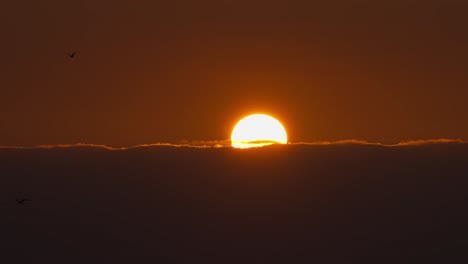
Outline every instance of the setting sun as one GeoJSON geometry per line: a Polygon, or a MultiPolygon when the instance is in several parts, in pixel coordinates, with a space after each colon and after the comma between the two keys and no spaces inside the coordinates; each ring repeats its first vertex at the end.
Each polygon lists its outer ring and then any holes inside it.
{"type": "Polygon", "coordinates": [[[273,144],[287,144],[287,134],[282,124],[277,120],[270,116],[263,114],[255,114],[246,117],[239,121],[234,128],[231,135],[231,143],[234,148],[248,148],[265,146],[273,144]]]}

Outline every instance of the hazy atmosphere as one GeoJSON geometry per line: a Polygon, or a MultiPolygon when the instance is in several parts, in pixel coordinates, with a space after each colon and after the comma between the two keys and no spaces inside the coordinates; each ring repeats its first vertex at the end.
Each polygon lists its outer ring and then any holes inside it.
{"type": "Polygon", "coordinates": [[[466,72],[468,68],[467,2],[459,0],[327,1],[127,1],[120,0],[106,1],[77,0],[72,2],[55,0],[27,1],[6,1],[0,11],[1,50],[3,54],[0,63],[0,145],[32,146],[46,144],[94,143],[115,146],[127,146],[145,143],[227,139],[236,121],[247,114],[261,112],[272,114],[281,120],[293,142],[352,139],[391,143],[407,140],[437,138],[468,138],[466,102],[468,95],[466,72]],[[79,51],[73,60],[65,53],[79,51]]]}

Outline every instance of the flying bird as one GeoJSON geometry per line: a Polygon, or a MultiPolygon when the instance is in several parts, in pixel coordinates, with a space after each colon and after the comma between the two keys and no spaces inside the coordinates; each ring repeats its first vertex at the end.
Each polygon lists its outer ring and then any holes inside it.
{"type": "Polygon", "coordinates": [[[67,53],[67,55],[70,57],[68,58],[74,59],[76,55],[76,54],[79,52],[75,51],[71,53],[67,53]]]}
{"type": "Polygon", "coordinates": [[[31,202],[33,200],[26,198],[22,199],[18,199],[16,200],[19,205],[23,205],[27,202],[31,202]]]}

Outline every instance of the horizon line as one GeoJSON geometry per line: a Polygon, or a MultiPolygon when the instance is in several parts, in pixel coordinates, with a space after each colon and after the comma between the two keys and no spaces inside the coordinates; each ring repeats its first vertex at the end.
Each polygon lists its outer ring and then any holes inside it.
{"type": "MultiPolygon", "coordinates": [[[[181,143],[157,142],[159,143],[139,144],[130,146],[118,147],[109,146],[104,144],[83,143],[61,144],[44,144],[30,147],[22,146],[0,146],[0,149],[50,149],[73,148],[99,148],[109,150],[125,150],[141,148],[158,147],[192,148],[232,148],[230,139],[224,140],[198,141],[181,141],[181,143]]],[[[300,145],[317,146],[340,145],[366,145],[386,147],[418,146],[440,144],[468,144],[468,141],[461,139],[439,138],[437,139],[431,139],[409,140],[400,141],[396,143],[389,144],[377,142],[373,142],[359,139],[351,139],[332,141],[317,141],[307,142],[303,141],[297,142],[289,142],[285,144],[272,144],[275,145],[300,145]]]]}

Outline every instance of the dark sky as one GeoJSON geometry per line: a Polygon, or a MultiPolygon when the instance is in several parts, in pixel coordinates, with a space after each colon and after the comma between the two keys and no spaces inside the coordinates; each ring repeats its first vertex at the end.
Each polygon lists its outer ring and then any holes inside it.
{"type": "Polygon", "coordinates": [[[157,142],[177,142],[181,140],[219,140],[228,138],[233,126],[240,117],[255,112],[270,113],[282,121],[292,141],[338,140],[354,138],[380,142],[393,142],[410,139],[445,138],[468,138],[468,129],[466,101],[468,97],[468,15],[468,2],[461,0],[403,0],[381,1],[334,0],[328,1],[238,1],[216,0],[164,1],[27,0],[4,2],[0,10],[1,56],[0,69],[0,145],[32,145],[82,142],[120,146],[157,142]],[[65,53],[79,50],[76,59],[70,60],[65,53]]]}

